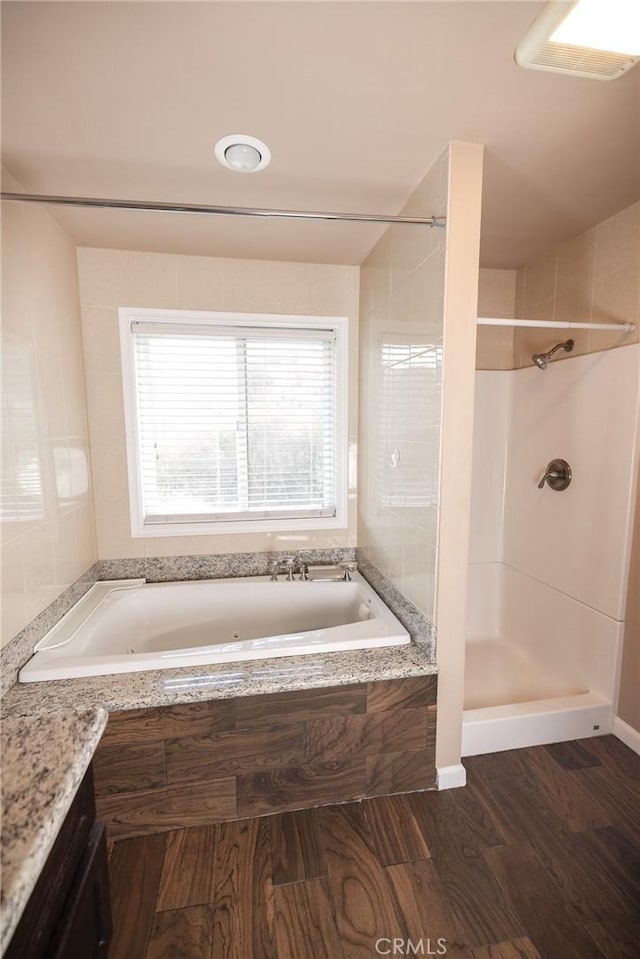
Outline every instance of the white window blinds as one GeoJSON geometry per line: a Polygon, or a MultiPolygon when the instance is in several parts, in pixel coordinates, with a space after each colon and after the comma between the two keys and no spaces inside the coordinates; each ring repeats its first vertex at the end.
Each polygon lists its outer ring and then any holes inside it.
{"type": "Polygon", "coordinates": [[[133,321],[131,328],[134,342],[139,466],[144,524],[190,523],[336,516],[336,339],[334,330],[210,326],[133,321]]]}

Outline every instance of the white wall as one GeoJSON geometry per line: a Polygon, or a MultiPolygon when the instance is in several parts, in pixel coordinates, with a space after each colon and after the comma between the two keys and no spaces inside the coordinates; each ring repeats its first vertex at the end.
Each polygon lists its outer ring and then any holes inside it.
{"type": "MultiPolygon", "coordinates": [[[[2,645],[8,641],[90,567],[96,558],[92,499],[75,248],[71,240],[42,206],[7,202],[2,204],[2,348],[3,358],[2,429],[2,645]]],[[[21,193],[22,186],[3,170],[3,190],[21,193]]]]}

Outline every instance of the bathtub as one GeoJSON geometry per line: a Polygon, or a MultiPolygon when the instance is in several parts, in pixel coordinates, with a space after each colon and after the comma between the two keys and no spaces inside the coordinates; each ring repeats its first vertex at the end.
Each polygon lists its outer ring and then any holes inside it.
{"type": "Polygon", "coordinates": [[[20,671],[19,683],[78,677],[226,663],[269,658],[409,644],[409,634],[359,573],[353,572],[351,582],[293,581],[272,581],[270,576],[148,584],[144,580],[98,581],[72,609],[37,643],[33,656],[20,671]]]}

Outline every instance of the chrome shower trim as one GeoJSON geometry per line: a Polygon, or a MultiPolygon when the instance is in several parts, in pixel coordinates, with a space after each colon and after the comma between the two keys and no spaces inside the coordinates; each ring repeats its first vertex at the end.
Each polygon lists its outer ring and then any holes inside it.
{"type": "Polygon", "coordinates": [[[554,354],[560,349],[562,349],[566,352],[572,352],[574,345],[574,339],[569,339],[555,345],[552,349],[545,353],[535,354],[532,357],[533,363],[537,368],[542,370],[546,369],[554,354]]]}

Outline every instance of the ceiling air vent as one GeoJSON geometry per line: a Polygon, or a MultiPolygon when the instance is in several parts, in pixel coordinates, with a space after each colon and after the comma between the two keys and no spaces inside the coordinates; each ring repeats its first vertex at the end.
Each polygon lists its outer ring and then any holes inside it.
{"type": "Polygon", "coordinates": [[[594,79],[606,80],[615,79],[629,70],[640,60],[640,56],[603,50],[553,41],[549,38],[574,6],[576,2],[551,2],[544,8],[516,49],[515,58],[518,65],[525,68],[594,79]]]}
{"type": "Polygon", "coordinates": [[[516,59],[520,66],[536,69],[570,74],[580,76],[601,79],[614,79],[631,68],[640,58],[619,54],[578,47],[548,41],[541,44],[524,60],[518,53],[516,59]]]}

